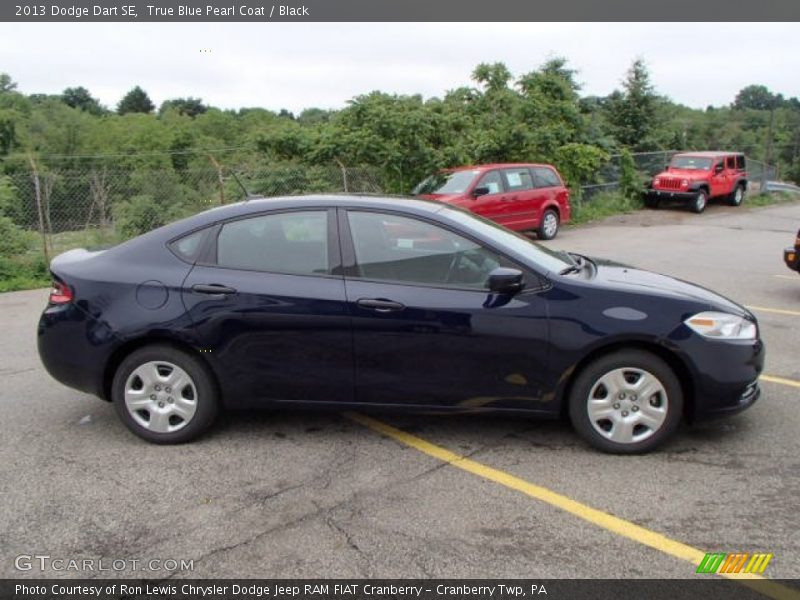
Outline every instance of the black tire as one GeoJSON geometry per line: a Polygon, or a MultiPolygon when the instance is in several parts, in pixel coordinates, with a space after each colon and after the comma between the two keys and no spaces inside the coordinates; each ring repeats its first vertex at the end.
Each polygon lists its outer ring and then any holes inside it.
{"type": "Polygon", "coordinates": [[[737,184],[733,191],[728,198],[728,204],[732,206],[740,206],[744,200],[745,192],[745,186],[741,184],[737,184]]]}
{"type": "Polygon", "coordinates": [[[558,232],[560,225],[560,221],[558,213],[552,209],[546,209],[542,216],[540,224],[536,231],[538,238],[542,240],[550,240],[555,238],[558,232]],[[554,227],[553,229],[552,223],[554,223],[554,227]]]}
{"type": "Polygon", "coordinates": [[[147,441],[159,444],[177,444],[193,440],[210,428],[219,413],[219,395],[215,381],[208,368],[202,360],[172,346],[157,344],[138,349],[125,358],[116,370],[112,384],[112,399],[119,418],[134,433],[147,441]],[[189,383],[180,390],[172,390],[159,380],[154,383],[161,389],[149,394],[142,379],[129,380],[138,368],[156,369],[160,373],[173,373],[169,369],[176,367],[189,376],[189,383]],[[172,406],[177,407],[183,404],[194,405],[192,416],[184,421],[180,416],[173,414],[166,419],[166,427],[177,429],[160,432],[151,430],[142,422],[150,423],[154,413],[160,410],[158,406],[165,407],[165,414],[172,406]],[[129,384],[132,390],[141,385],[143,395],[141,401],[146,403],[150,399],[153,403],[138,411],[128,408],[126,401],[126,388],[129,384]]]}
{"type": "Polygon", "coordinates": [[[694,198],[691,202],[690,206],[690,210],[695,213],[698,214],[702,213],[705,209],[707,205],[708,201],[708,195],[706,191],[701,189],[697,193],[694,198]]]}
{"type": "Polygon", "coordinates": [[[679,426],[683,410],[684,399],[679,380],[671,368],[660,358],[646,351],[632,349],[614,352],[601,356],[583,368],[571,386],[568,402],[570,419],[577,433],[592,446],[604,452],[616,454],[636,454],[650,452],[673,435],[679,426]],[[632,426],[630,442],[622,443],[610,439],[615,425],[611,419],[598,419],[595,426],[590,415],[590,398],[602,404],[608,401],[601,393],[609,394],[600,379],[615,372],[622,372],[626,380],[639,375],[643,372],[656,380],[663,390],[652,394],[647,400],[629,393],[627,398],[621,400],[615,393],[607,410],[614,411],[614,419],[629,419],[629,423],[638,423],[637,419],[651,413],[644,401],[653,406],[652,410],[664,413],[660,426],[654,429],[638,424],[632,426]],[[609,427],[604,433],[599,432],[600,425],[609,427]],[[616,371],[626,369],[631,371],[616,371]]]}

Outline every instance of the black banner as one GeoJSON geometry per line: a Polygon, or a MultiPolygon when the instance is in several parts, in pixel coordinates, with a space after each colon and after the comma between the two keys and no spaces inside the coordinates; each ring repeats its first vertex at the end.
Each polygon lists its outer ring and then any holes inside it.
{"type": "Polygon", "coordinates": [[[800,3],[789,0],[770,0],[733,4],[727,0],[671,0],[664,2],[633,0],[501,0],[454,0],[281,0],[277,3],[267,3],[262,0],[111,0],[58,0],[23,2],[0,2],[0,21],[35,22],[59,21],[152,22],[409,22],[514,22],[596,21],[609,22],[664,21],[771,22],[800,20],[800,3]]]}
{"type": "Polygon", "coordinates": [[[116,600],[261,600],[265,599],[280,600],[506,600],[531,599],[620,600],[624,599],[675,600],[702,598],[706,600],[747,600],[761,598],[779,598],[800,597],[800,582],[796,580],[733,580],[699,575],[694,579],[674,580],[589,580],[519,579],[497,580],[261,580],[250,579],[234,580],[217,579],[119,580],[108,579],[0,580],[0,599],[5,600],[74,600],[83,599],[116,600]]]}

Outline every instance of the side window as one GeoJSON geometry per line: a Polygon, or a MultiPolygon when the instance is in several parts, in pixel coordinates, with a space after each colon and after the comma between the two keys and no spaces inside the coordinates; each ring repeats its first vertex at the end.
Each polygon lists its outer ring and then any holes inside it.
{"type": "Polygon", "coordinates": [[[562,184],[558,177],[552,169],[545,167],[534,167],[533,170],[535,186],[538,187],[554,187],[561,186],[562,184]]]}
{"type": "Polygon", "coordinates": [[[222,267],[284,273],[309,275],[329,273],[327,234],[327,211],[301,211],[266,215],[228,222],[222,226],[217,241],[217,264],[222,267]]]}
{"type": "Polygon", "coordinates": [[[508,191],[513,192],[528,190],[534,188],[532,177],[530,171],[526,168],[521,168],[505,169],[503,172],[506,179],[508,191]]]}
{"type": "Polygon", "coordinates": [[[348,211],[348,218],[355,251],[357,277],[368,279],[448,287],[486,289],[489,273],[498,266],[505,266],[509,263],[496,253],[450,231],[424,221],[396,215],[356,211],[348,211]]]}
{"type": "Polygon", "coordinates": [[[734,170],[736,168],[735,164],[736,160],[734,156],[730,156],[725,158],[725,168],[730,170],[734,170]]]}
{"type": "Polygon", "coordinates": [[[188,262],[194,262],[198,257],[202,248],[208,229],[206,228],[189,234],[171,242],[169,246],[172,251],[182,259],[188,262]]]}
{"type": "Polygon", "coordinates": [[[475,187],[485,187],[489,189],[488,194],[496,194],[504,191],[502,180],[500,172],[495,170],[496,171],[490,171],[482,176],[475,187]]]}
{"type": "Polygon", "coordinates": [[[736,168],[739,170],[745,170],[745,159],[744,155],[737,155],[736,158],[736,168]]]}

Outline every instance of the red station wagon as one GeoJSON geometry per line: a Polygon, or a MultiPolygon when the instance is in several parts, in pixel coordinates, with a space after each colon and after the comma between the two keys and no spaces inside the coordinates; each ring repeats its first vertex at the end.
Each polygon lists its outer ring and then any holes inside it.
{"type": "Polygon", "coordinates": [[[461,207],[517,231],[535,230],[540,239],[548,240],[555,237],[561,223],[570,221],[569,192],[554,166],[543,164],[490,164],[445,169],[427,178],[414,189],[413,194],[421,198],[430,199],[461,207]]]}

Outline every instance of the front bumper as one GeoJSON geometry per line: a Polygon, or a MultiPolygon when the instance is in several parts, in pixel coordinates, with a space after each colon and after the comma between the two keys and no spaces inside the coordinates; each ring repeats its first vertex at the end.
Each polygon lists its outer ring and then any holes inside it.
{"type": "Polygon", "coordinates": [[[761,394],[758,379],[762,372],[765,359],[765,348],[761,339],[750,342],[734,342],[712,341],[694,338],[690,343],[693,347],[690,353],[694,358],[694,410],[689,413],[691,420],[702,420],[732,415],[747,409],[757,401],[761,394]]]}
{"type": "Polygon", "coordinates": [[[788,268],[795,271],[800,272],[800,251],[795,247],[791,247],[784,250],[784,261],[788,268]]]}
{"type": "Polygon", "coordinates": [[[684,191],[666,190],[652,189],[652,188],[645,191],[646,198],[654,200],[674,200],[689,201],[694,200],[697,194],[697,191],[684,191]]]}

